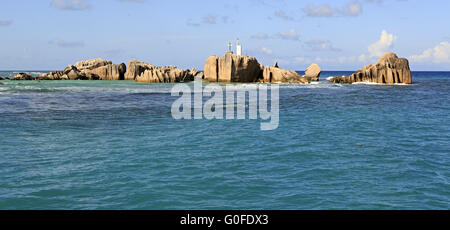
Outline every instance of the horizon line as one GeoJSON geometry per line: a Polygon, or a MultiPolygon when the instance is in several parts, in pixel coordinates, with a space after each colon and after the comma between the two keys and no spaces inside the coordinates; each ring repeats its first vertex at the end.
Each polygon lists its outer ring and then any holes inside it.
{"type": "MultiPolygon", "coordinates": [[[[23,69],[17,69],[15,70],[0,70],[0,72],[47,72],[58,71],[62,71],[60,70],[45,70],[31,69],[27,70],[23,69]]],[[[411,70],[411,72],[450,72],[450,70],[411,70]]],[[[358,69],[356,70],[322,70],[322,72],[354,72],[358,71],[358,69]]],[[[303,72],[306,70],[295,70],[293,71],[299,72],[303,72]]],[[[205,70],[197,70],[202,72],[205,70]]]]}

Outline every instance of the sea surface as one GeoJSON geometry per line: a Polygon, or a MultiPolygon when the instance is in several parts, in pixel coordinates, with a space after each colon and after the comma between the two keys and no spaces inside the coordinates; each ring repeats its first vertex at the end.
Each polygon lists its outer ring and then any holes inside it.
{"type": "MultiPolygon", "coordinates": [[[[280,118],[278,130],[260,131],[261,120],[174,120],[171,114],[171,105],[178,97],[171,96],[170,91],[174,84],[150,84],[125,81],[0,81],[0,209],[450,209],[450,72],[413,72],[413,85],[333,84],[326,82],[327,76],[344,75],[352,72],[323,72],[320,82],[306,85],[280,84],[280,118]]],[[[13,77],[13,72],[0,72],[0,77],[13,77]]],[[[237,89],[244,88],[252,84],[232,84],[237,89]]]]}

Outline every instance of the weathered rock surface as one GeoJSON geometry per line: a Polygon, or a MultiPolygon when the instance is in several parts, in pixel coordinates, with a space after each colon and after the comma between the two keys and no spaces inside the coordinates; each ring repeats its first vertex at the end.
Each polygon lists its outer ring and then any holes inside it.
{"type": "Polygon", "coordinates": [[[368,65],[349,76],[338,77],[334,77],[329,79],[330,82],[339,83],[344,83],[365,82],[369,82],[391,84],[398,83],[411,84],[412,82],[411,73],[408,60],[404,58],[398,58],[396,54],[392,53],[385,53],[379,60],[376,64],[372,64],[368,65]]]}
{"type": "Polygon", "coordinates": [[[126,66],[123,62],[122,64],[115,65],[117,64],[110,64],[96,68],[89,70],[82,70],[81,72],[86,74],[86,76],[90,75],[91,76],[98,76],[99,81],[100,80],[124,80],[124,76],[126,71],[126,66]]]}
{"type": "Polygon", "coordinates": [[[256,59],[253,57],[236,55],[228,51],[224,56],[220,57],[214,56],[209,57],[206,61],[205,65],[204,70],[205,79],[211,82],[256,82],[261,76],[262,70],[261,66],[256,59]]]}
{"type": "Polygon", "coordinates": [[[207,58],[204,68],[204,79],[210,82],[216,82],[218,81],[219,73],[219,65],[218,63],[219,57],[215,56],[211,56],[207,58]]]}
{"type": "Polygon", "coordinates": [[[195,78],[193,79],[204,80],[204,73],[199,71],[195,69],[191,69],[190,72],[190,74],[195,78]]]}
{"type": "Polygon", "coordinates": [[[311,64],[305,71],[305,75],[304,77],[308,79],[310,81],[319,81],[319,77],[322,71],[318,64],[311,64]]]}
{"type": "Polygon", "coordinates": [[[145,70],[143,73],[136,77],[136,81],[140,82],[155,83],[162,83],[183,82],[190,81],[194,80],[193,77],[189,72],[189,70],[183,70],[173,66],[166,66],[164,67],[157,67],[145,70]]]}
{"type": "Polygon", "coordinates": [[[100,67],[105,66],[112,64],[112,61],[105,60],[100,58],[95,58],[97,59],[91,59],[83,61],[76,62],[74,66],[75,67],[79,70],[81,71],[86,70],[90,70],[95,69],[100,67]]]}
{"type": "Polygon", "coordinates": [[[66,67],[63,71],[53,71],[47,74],[42,74],[35,79],[37,80],[123,80],[126,70],[126,66],[124,63],[120,64],[114,64],[110,61],[105,60],[101,59],[92,59],[90,60],[77,62],[75,65],[70,65],[66,67]]]}
{"type": "Polygon", "coordinates": [[[31,75],[27,73],[20,73],[16,74],[13,78],[13,80],[34,80],[35,78],[31,75]]]}
{"type": "Polygon", "coordinates": [[[139,76],[146,70],[154,68],[155,66],[152,65],[147,63],[136,60],[133,60],[129,61],[127,70],[125,74],[125,80],[137,80],[135,79],[139,76]]]}
{"type": "Polygon", "coordinates": [[[160,67],[136,60],[129,61],[128,69],[125,75],[125,80],[134,80],[139,82],[156,83],[166,83],[177,82],[194,81],[194,75],[188,70],[183,70],[178,68],[174,66],[168,66],[160,67]]]}
{"type": "Polygon", "coordinates": [[[306,78],[302,77],[292,70],[280,69],[282,68],[276,67],[279,65],[276,65],[272,66],[267,66],[264,68],[263,75],[263,82],[278,82],[283,83],[281,82],[294,83],[306,83],[310,82],[306,78]]]}
{"type": "Polygon", "coordinates": [[[227,52],[224,56],[220,57],[214,56],[210,56],[206,61],[204,68],[204,79],[210,82],[278,82],[301,83],[309,83],[308,79],[298,75],[295,71],[283,69],[278,67],[278,63],[275,63],[274,66],[267,66],[265,67],[261,64],[253,57],[236,55],[231,52],[227,52]]]}
{"type": "Polygon", "coordinates": [[[98,58],[84,61],[76,62],[75,65],[66,67],[64,73],[71,79],[79,79],[88,80],[86,79],[94,80],[98,79],[99,80],[125,80],[126,65],[124,63],[118,64],[114,64],[110,61],[98,58]]]}
{"type": "Polygon", "coordinates": [[[64,75],[63,71],[53,71],[47,74],[47,73],[40,74],[36,79],[37,80],[69,80],[67,76],[64,76],[64,75]]]}
{"type": "Polygon", "coordinates": [[[86,75],[86,73],[80,71],[77,67],[73,65],[69,65],[64,69],[62,78],[70,80],[88,80],[88,78],[86,75]]]}

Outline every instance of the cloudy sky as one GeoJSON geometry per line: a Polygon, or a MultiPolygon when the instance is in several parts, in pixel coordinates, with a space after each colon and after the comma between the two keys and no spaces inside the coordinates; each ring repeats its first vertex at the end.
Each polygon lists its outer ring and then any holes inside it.
{"type": "Polygon", "coordinates": [[[227,49],[228,42],[234,42],[239,37],[244,49],[244,54],[257,57],[262,64],[271,65],[277,60],[282,68],[303,70],[311,63],[317,63],[325,70],[356,70],[367,64],[375,62],[383,52],[392,51],[409,59],[412,70],[450,70],[450,30],[448,26],[450,19],[450,1],[446,0],[330,0],[308,1],[291,0],[192,0],[188,1],[124,0],[2,0],[0,10],[0,70],[49,70],[60,69],[76,61],[99,57],[111,60],[116,63],[137,59],[157,65],[175,65],[179,67],[203,69],[204,62],[209,55],[221,56],[227,49]]]}

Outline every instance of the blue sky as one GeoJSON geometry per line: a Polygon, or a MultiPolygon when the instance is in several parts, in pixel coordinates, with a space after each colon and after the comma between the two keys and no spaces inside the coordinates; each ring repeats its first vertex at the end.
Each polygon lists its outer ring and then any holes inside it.
{"type": "Polygon", "coordinates": [[[2,0],[0,10],[0,70],[56,70],[80,60],[101,57],[118,63],[136,59],[157,65],[175,65],[181,68],[193,68],[202,69],[206,58],[211,55],[221,56],[227,49],[227,43],[235,41],[238,36],[244,48],[244,54],[255,56],[263,65],[272,65],[276,60],[282,68],[303,70],[312,63],[317,63],[325,70],[355,70],[376,61],[381,53],[391,51],[409,59],[412,70],[450,70],[450,30],[448,24],[450,20],[450,1],[444,0],[425,1],[417,0],[347,0],[337,1],[243,0],[239,1],[201,0],[180,1],[124,0],[2,0]]]}

